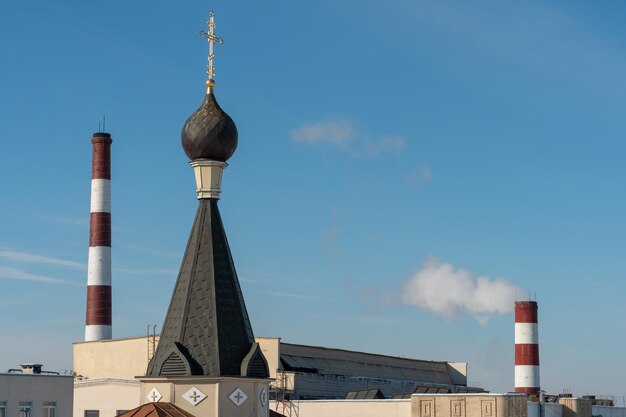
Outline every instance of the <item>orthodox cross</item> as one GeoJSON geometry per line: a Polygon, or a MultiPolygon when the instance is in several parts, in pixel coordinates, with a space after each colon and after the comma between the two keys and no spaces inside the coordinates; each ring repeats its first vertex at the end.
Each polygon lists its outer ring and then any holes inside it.
{"type": "Polygon", "coordinates": [[[151,398],[153,402],[156,402],[159,398],[156,391],[153,391],[152,394],[151,398]]]}
{"type": "Polygon", "coordinates": [[[219,44],[223,44],[223,38],[215,36],[214,30],[216,26],[214,19],[214,11],[210,11],[210,17],[207,23],[209,31],[200,31],[200,37],[207,38],[209,46],[209,51],[207,71],[208,79],[209,81],[213,81],[214,75],[214,68],[213,64],[214,54],[214,47],[215,43],[219,44]]]}

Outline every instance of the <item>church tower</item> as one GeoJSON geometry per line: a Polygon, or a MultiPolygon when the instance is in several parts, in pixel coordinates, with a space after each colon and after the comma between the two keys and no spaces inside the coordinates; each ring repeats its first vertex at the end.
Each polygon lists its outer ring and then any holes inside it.
{"type": "Polygon", "coordinates": [[[213,48],[216,43],[222,43],[222,39],[215,36],[214,15],[211,11],[208,32],[200,32],[209,42],[209,58],[206,96],[198,110],[187,119],[182,131],[182,146],[189,159],[195,175],[197,196],[199,204],[162,330],[158,347],[148,366],[146,376],[141,378],[141,398],[144,403],[157,402],[170,403],[196,416],[217,417],[266,417],[268,413],[268,365],[254,337],[218,207],[223,170],[228,166],[227,161],[235,152],[238,140],[237,126],[218,104],[214,92],[213,48]]]}

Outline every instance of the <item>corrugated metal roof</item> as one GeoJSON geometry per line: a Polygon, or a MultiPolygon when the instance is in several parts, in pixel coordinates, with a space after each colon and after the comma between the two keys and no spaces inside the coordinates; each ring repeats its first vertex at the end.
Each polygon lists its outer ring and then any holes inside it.
{"type": "Polygon", "coordinates": [[[398,393],[400,394],[396,394],[391,398],[396,399],[410,399],[413,394],[411,393],[398,393]]]}
{"type": "Polygon", "coordinates": [[[280,347],[281,353],[281,359],[286,370],[309,372],[332,375],[345,375],[369,378],[381,378],[399,380],[407,380],[448,385],[452,383],[446,362],[427,361],[343,350],[319,347],[281,343],[280,347]]]}
{"type": "Polygon", "coordinates": [[[350,391],[346,394],[345,399],[361,400],[366,399],[384,399],[385,397],[380,389],[369,389],[367,390],[350,391]]]}

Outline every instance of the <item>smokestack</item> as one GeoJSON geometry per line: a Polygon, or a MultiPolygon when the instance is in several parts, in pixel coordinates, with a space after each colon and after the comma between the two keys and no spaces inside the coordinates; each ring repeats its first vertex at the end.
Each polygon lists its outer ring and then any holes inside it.
{"type": "Polygon", "coordinates": [[[524,393],[530,395],[537,395],[540,390],[539,356],[538,333],[538,306],[536,301],[515,301],[515,392],[524,393]]]}
{"type": "Polygon", "coordinates": [[[110,184],[111,174],[110,153],[111,137],[110,133],[94,133],[92,140],[93,148],[90,223],[89,255],[85,337],[85,341],[111,339],[112,334],[111,261],[111,188],[110,184]]]}

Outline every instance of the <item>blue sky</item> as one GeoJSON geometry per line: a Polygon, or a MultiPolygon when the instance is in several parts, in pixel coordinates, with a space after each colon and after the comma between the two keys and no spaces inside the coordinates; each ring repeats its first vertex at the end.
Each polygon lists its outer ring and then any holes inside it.
{"type": "Polygon", "coordinates": [[[161,325],[197,205],[193,176],[179,142],[183,122],[202,103],[207,47],[199,36],[212,7],[217,12],[217,33],[226,40],[216,53],[216,96],[239,127],[239,147],[225,174],[220,206],[256,335],[296,342],[420,358],[469,362],[470,380],[498,392],[513,389],[513,316],[498,305],[514,291],[521,297],[534,293],[540,303],[541,380],[547,391],[624,395],[625,292],[626,196],[622,182],[625,177],[626,31],[623,24],[626,7],[621,2],[539,1],[359,1],[173,2],[4,1],[0,6],[2,61],[0,68],[0,318],[0,370],[36,360],[53,369],[71,369],[71,343],[83,338],[89,205],[91,136],[104,114],[113,139],[114,337],[144,335],[147,323],[161,325]],[[469,285],[470,292],[450,287],[453,298],[422,297],[435,276],[447,283],[469,285]]]}

